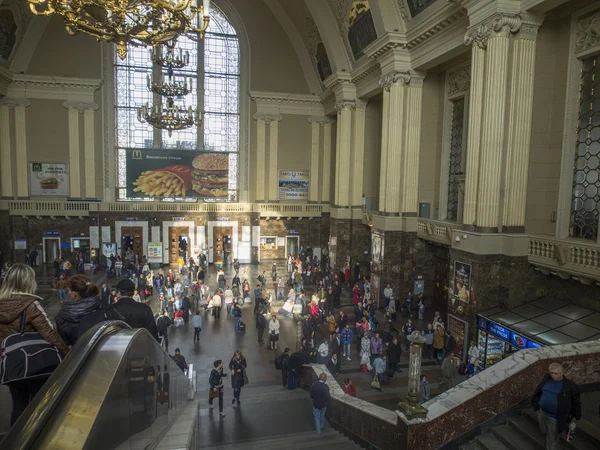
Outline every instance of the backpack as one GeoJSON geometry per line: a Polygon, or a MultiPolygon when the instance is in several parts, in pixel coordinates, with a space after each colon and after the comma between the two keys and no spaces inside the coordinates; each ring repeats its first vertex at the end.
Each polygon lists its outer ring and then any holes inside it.
{"type": "Polygon", "coordinates": [[[284,355],[280,355],[276,357],[274,361],[275,367],[277,370],[281,370],[282,368],[282,356],[284,355]]]}
{"type": "Polygon", "coordinates": [[[49,343],[37,332],[25,332],[26,313],[22,312],[20,318],[20,331],[8,336],[3,340],[1,345],[0,372],[0,384],[7,384],[11,382],[40,377],[45,377],[50,376],[62,361],[62,357],[57,347],[49,343]]]}

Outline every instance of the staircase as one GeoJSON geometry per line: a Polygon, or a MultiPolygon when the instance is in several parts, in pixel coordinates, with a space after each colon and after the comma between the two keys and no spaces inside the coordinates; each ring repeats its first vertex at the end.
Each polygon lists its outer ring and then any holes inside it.
{"type": "MultiPolygon", "coordinates": [[[[506,424],[495,426],[488,433],[478,436],[475,440],[460,446],[460,450],[545,450],[545,436],[538,427],[537,413],[531,409],[525,409],[521,415],[510,418],[506,424]]],[[[585,420],[579,420],[577,424],[577,428],[574,439],[570,441],[561,440],[563,448],[571,450],[600,450],[600,429],[585,420]]]]}
{"type": "Polygon", "coordinates": [[[228,444],[221,446],[213,447],[214,449],[225,450],[293,450],[300,449],[323,450],[345,450],[362,449],[359,446],[335,430],[330,428],[326,423],[326,428],[320,435],[313,431],[255,439],[244,441],[238,441],[233,444],[228,444]]]}

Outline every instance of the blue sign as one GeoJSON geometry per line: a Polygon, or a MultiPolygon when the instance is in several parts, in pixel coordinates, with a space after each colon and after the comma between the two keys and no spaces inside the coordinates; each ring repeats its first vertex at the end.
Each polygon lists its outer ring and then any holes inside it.
{"type": "Polygon", "coordinates": [[[483,318],[478,316],[477,319],[477,323],[480,329],[487,330],[487,320],[483,318]]]}
{"type": "Polygon", "coordinates": [[[488,332],[507,342],[511,342],[511,336],[512,332],[509,330],[493,322],[489,322],[488,325],[488,332]]]}
{"type": "Polygon", "coordinates": [[[527,347],[530,348],[541,348],[544,347],[540,344],[536,342],[529,340],[528,343],[527,347]]]}
{"type": "Polygon", "coordinates": [[[135,217],[125,217],[124,220],[127,221],[137,221],[137,218],[135,217]]]}
{"type": "Polygon", "coordinates": [[[512,331],[511,338],[511,343],[512,345],[522,349],[526,348],[528,343],[528,339],[513,332],[512,331]]]}
{"type": "Polygon", "coordinates": [[[44,231],[45,236],[60,236],[60,232],[56,230],[51,230],[53,231],[44,231]]]}
{"type": "Polygon", "coordinates": [[[299,235],[300,233],[300,231],[298,230],[288,230],[288,234],[291,235],[299,235]]]}

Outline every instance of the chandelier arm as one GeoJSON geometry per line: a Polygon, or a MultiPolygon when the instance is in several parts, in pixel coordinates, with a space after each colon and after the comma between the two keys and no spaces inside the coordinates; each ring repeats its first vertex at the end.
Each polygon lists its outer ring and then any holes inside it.
{"type": "Polygon", "coordinates": [[[41,6],[42,4],[43,3],[38,0],[27,0],[31,3],[30,4],[29,6],[32,13],[37,16],[49,16],[55,13],[55,11],[50,4],[51,3],[46,3],[46,9],[42,11],[37,10],[37,6],[41,6]]]}

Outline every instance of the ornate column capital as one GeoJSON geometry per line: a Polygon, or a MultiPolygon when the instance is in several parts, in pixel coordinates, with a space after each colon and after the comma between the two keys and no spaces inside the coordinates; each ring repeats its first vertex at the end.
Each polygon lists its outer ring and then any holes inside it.
{"type": "Polygon", "coordinates": [[[85,102],[80,102],[64,101],[63,106],[67,109],[74,109],[78,111],[80,113],[82,113],[87,110],[91,110],[95,111],[98,110],[99,106],[98,104],[91,102],[93,103],[85,102]]]}
{"type": "Polygon", "coordinates": [[[543,21],[544,17],[522,12],[517,14],[505,13],[501,13],[495,14],[480,24],[467,31],[464,41],[466,45],[476,45],[480,48],[485,49],[489,40],[493,35],[502,33],[513,34],[519,33],[522,35],[537,37],[537,32],[543,21]]]}
{"type": "Polygon", "coordinates": [[[321,126],[323,126],[327,124],[331,124],[335,123],[335,119],[327,117],[328,116],[309,116],[308,118],[308,122],[312,124],[313,123],[315,123],[321,126]]]}
{"type": "Polygon", "coordinates": [[[411,76],[409,71],[404,72],[396,71],[391,71],[381,76],[379,84],[381,88],[385,90],[390,91],[391,85],[397,83],[407,84],[411,81],[411,76]]]}
{"type": "Polygon", "coordinates": [[[9,108],[9,109],[13,109],[18,106],[29,107],[30,105],[30,100],[26,98],[16,98],[6,97],[1,100],[0,101],[0,106],[5,106],[9,108]]]}
{"type": "Polygon", "coordinates": [[[352,100],[347,100],[341,99],[343,100],[338,100],[335,105],[335,107],[336,111],[340,112],[345,109],[350,110],[350,109],[354,109],[356,106],[356,101],[352,100]]]}
{"type": "Polygon", "coordinates": [[[261,120],[265,122],[266,124],[270,124],[272,122],[280,122],[283,118],[283,116],[279,114],[273,114],[255,113],[253,117],[256,120],[261,120]]]}

